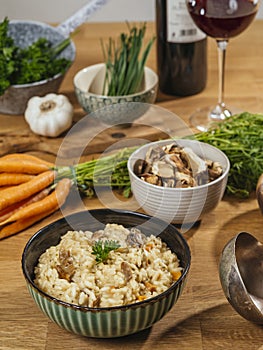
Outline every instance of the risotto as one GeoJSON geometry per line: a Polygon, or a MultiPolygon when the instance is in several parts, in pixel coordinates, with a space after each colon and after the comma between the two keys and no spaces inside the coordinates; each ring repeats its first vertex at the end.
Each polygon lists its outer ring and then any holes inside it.
{"type": "Polygon", "coordinates": [[[92,307],[107,307],[127,305],[153,297],[167,290],[174,282],[180,278],[182,270],[178,258],[161,239],[152,235],[147,237],[136,228],[129,229],[117,224],[107,224],[104,229],[95,232],[85,231],[69,231],[63,236],[57,246],[51,246],[40,256],[39,261],[35,269],[35,282],[38,287],[49,295],[66,302],[78,305],[92,307]]]}

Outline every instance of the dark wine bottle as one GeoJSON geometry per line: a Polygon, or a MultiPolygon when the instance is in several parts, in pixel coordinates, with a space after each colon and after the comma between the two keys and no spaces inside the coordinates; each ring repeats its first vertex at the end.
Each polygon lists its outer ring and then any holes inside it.
{"type": "Polygon", "coordinates": [[[156,25],[157,47],[157,61],[159,80],[159,86],[161,91],[165,94],[180,96],[188,96],[196,94],[200,92],[205,88],[207,75],[207,39],[205,34],[197,28],[188,12],[185,0],[156,0],[156,25]]]}

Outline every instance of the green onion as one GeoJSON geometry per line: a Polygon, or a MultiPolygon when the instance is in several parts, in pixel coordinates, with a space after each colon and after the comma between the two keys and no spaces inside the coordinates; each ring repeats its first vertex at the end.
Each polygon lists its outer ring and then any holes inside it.
{"type": "Polygon", "coordinates": [[[132,94],[138,92],[141,86],[143,80],[145,64],[151,48],[154,42],[155,36],[150,40],[143,51],[143,42],[146,29],[146,24],[144,23],[140,28],[128,26],[129,34],[121,33],[118,42],[111,38],[110,37],[107,45],[102,44],[102,48],[105,61],[106,69],[103,91],[103,95],[114,96],[122,96],[132,94]]]}

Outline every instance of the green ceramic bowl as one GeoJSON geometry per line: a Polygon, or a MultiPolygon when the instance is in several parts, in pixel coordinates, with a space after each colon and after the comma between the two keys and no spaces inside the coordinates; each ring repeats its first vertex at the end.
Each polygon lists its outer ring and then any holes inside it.
{"type": "Polygon", "coordinates": [[[132,334],[150,327],[164,316],[174,305],[178,299],[184,287],[189,270],[191,257],[189,247],[184,237],[179,233],[175,227],[160,220],[146,215],[129,211],[102,209],[84,211],[73,214],[54,222],[38,231],[28,242],[25,247],[22,258],[22,268],[29,292],[35,302],[44,314],[61,327],[67,330],[80,335],[99,338],[107,338],[118,337],[132,334]],[[67,303],[50,296],[39,289],[34,283],[34,268],[38,261],[39,256],[49,247],[53,245],[57,245],[61,237],[69,230],[89,230],[94,231],[98,229],[103,228],[106,223],[117,223],[127,227],[140,226],[141,230],[147,235],[154,233],[158,234],[168,245],[172,251],[176,253],[183,268],[182,276],[167,291],[153,298],[137,303],[124,306],[103,308],[95,308],[83,307],[67,303]]]}

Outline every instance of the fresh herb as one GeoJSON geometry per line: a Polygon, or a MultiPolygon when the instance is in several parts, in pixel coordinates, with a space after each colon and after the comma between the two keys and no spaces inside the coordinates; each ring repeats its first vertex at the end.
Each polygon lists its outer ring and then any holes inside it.
{"type": "Polygon", "coordinates": [[[70,39],[68,38],[64,40],[54,47],[52,45],[47,39],[43,38],[39,38],[37,41],[25,49],[20,49],[16,55],[17,63],[17,71],[11,76],[11,80],[12,84],[23,84],[30,83],[43,80],[56,75],[57,74],[65,72],[71,62],[65,58],[57,58],[57,55],[67,47],[70,43],[70,39]]]}
{"type": "Polygon", "coordinates": [[[155,39],[154,37],[149,41],[142,53],[144,36],[146,31],[146,24],[144,23],[140,28],[128,26],[129,34],[121,33],[119,39],[116,43],[115,39],[109,38],[108,45],[104,45],[102,41],[102,46],[106,67],[106,72],[104,84],[103,93],[109,96],[120,96],[132,94],[139,91],[143,80],[145,63],[155,39]]]}
{"type": "Polygon", "coordinates": [[[10,77],[16,69],[16,65],[14,59],[17,49],[15,46],[12,38],[8,37],[8,23],[9,23],[7,18],[5,18],[0,24],[0,95],[2,95],[6,89],[10,86],[10,77]]]}
{"type": "Polygon", "coordinates": [[[20,48],[15,45],[13,39],[8,36],[8,26],[9,22],[6,17],[0,24],[0,94],[1,96],[10,85],[23,84],[31,83],[50,78],[60,73],[64,73],[71,63],[71,61],[65,58],[61,58],[57,56],[70,44],[70,38],[67,38],[53,47],[51,42],[50,42],[45,38],[40,38],[35,42],[26,48],[20,48]]]}
{"type": "Polygon", "coordinates": [[[231,165],[227,185],[227,193],[242,197],[248,197],[251,192],[255,191],[258,179],[263,172],[263,115],[245,112],[238,115],[235,115],[211,128],[206,132],[199,133],[193,136],[196,140],[210,144],[218,148],[226,154],[229,159],[231,165]]]}
{"type": "Polygon", "coordinates": [[[105,262],[108,258],[110,252],[115,250],[119,248],[120,246],[121,245],[117,242],[119,241],[109,240],[101,241],[103,240],[101,240],[97,240],[92,247],[92,254],[95,255],[96,255],[96,262],[98,263],[105,262]]]}
{"type": "Polygon", "coordinates": [[[81,193],[90,198],[95,195],[94,188],[103,187],[110,187],[114,189],[120,190],[125,198],[129,197],[131,193],[130,181],[127,166],[127,161],[132,152],[137,148],[135,146],[130,148],[125,148],[110,155],[95,159],[82,163],[77,164],[73,166],[60,167],[56,168],[57,172],[56,181],[64,177],[72,178],[81,193]]]}

